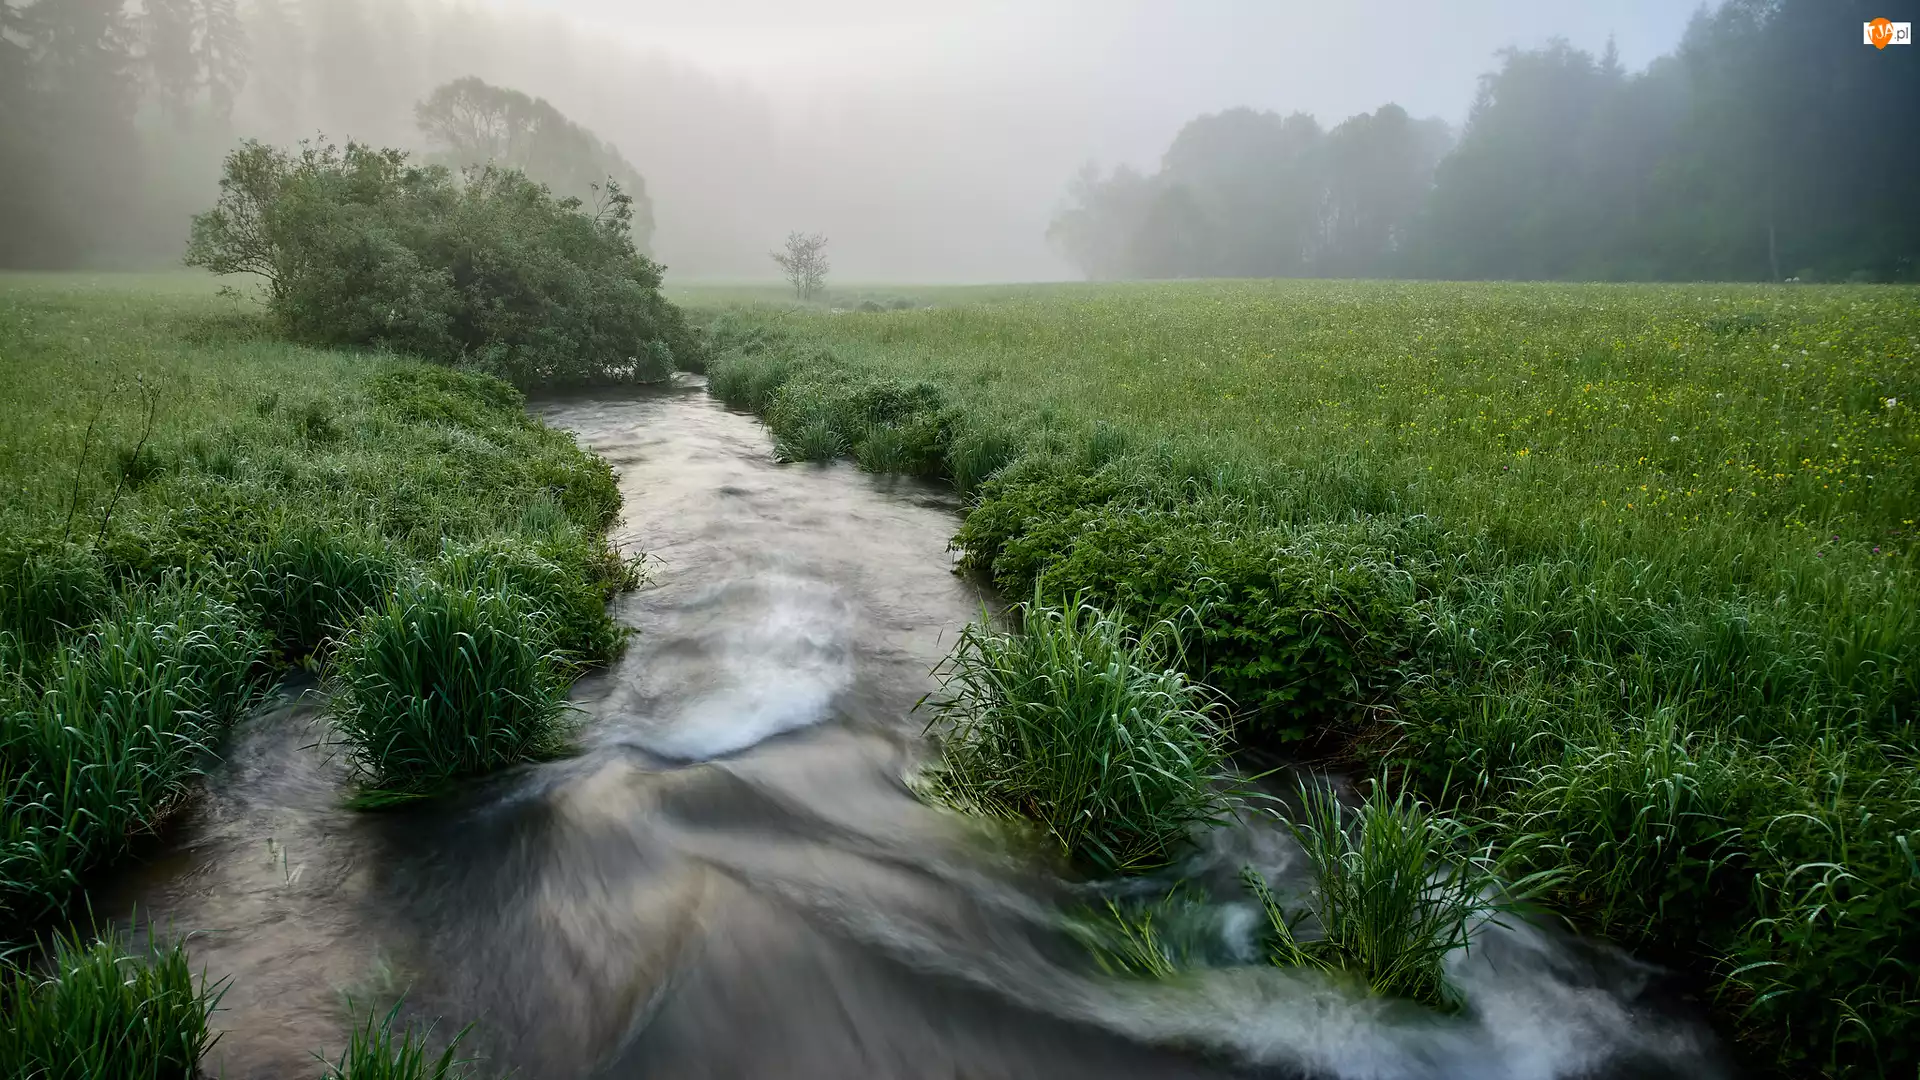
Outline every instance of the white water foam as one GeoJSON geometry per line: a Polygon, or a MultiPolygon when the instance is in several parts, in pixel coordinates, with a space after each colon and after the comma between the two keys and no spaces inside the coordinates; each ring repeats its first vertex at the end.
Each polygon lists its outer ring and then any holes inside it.
{"type": "Polygon", "coordinates": [[[638,733],[639,743],[659,755],[681,760],[700,761],[737,752],[775,735],[815,724],[828,717],[835,697],[852,682],[852,614],[838,590],[816,579],[773,570],[708,589],[695,603],[712,614],[696,636],[712,690],[691,696],[679,712],[638,733]]]}

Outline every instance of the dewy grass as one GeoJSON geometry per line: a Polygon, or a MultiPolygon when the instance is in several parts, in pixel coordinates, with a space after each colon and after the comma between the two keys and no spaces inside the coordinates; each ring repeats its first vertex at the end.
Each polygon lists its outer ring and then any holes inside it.
{"type": "Polygon", "coordinates": [[[433,792],[454,779],[488,772],[519,761],[550,756],[563,747],[566,684],[562,658],[553,652],[546,616],[528,611],[522,597],[512,591],[417,580],[404,584],[393,597],[361,618],[330,659],[333,719],[372,795],[403,795],[433,792]]]}
{"type": "Polygon", "coordinates": [[[527,414],[521,393],[495,379],[383,355],[301,348],[274,341],[266,324],[190,276],[132,278],[92,276],[0,277],[0,399],[12,404],[0,421],[0,707],[0,950],[67,906],[82,876],[157,828],[190,796],[192,778],[262,678],[334,640],[403,580],[438,574],[508,584],[521,615],[550,615],[553,650],[567,650],[567,672],[617,654],[623,637],[605,616],[603,602],[633,579],[633,567],[606,544],[621,503],[612,468],[527,414]]]}
{"type": "Polygon", "coordinates": [[[297,522],[275,531],[273,537],[249,555],[242,585],[273,633],[276,645],[291,657],[305,656],[342,631],[354,618],[391,591],[402,561],[383,539],[362,529],[297,522]]]}
{"type": "Polygon", "coordinates": [[[198,1062],[217,1039],[208,1021],[224,989],[192,974],[183,945],[176,943],[144,957],[130,954],[121,938],[109,934],[87,943],[77,933],[54,936],[48,968],[7,970],[0,960],[0,1067],[7,1076],[45,1080],[190,1080],[199,1075],[198,1062]]]}
{"type": "Polygon", "coordinates": [[[370,1010],[364,1022],[354,1030],[345,1049],[336,1060],[319,1059],[324,1067],[319,1080],[454,1080],[474,1074],[470,1061],[456,1057],[458,1046],[472,1030],[471,1024],[459,1031],[437,1055],[431,1052],[432,1026],[420,1031],[398,1023],[402,1003],[398,1002],[385,1013],[370,1010]]]}
{"type": "Polygon", "coordinates": [[[1225,815],[1224,734],[1207,693],[1167,667],[1161,629],[1144,641],[1111,616],[1084,604],[1054,609],[1037,600],[1020,610],[1017,631],[997,632],[984,623],[967,626],[946,665],[940,695],[930,700],[944,755],[934,778],[952,801],[1000,816],[1030,820],[1071,860],[1098,873],[1133,872],[1165,864],[1196,828],[1225,815]]]}
{"type": "Polygon", "coordinates": [[[1148,622],[1185,607],[1206,610],[1188,636],[1184,672],[1230,699],[1238,739],[1347,748],[1412,784],[1447,817],[1480,821],[1530,869],[1560,872],[1546,898],[1558,911],[1712,985],[1722,1021],[1760,1062],[1787,1071],[1911,1073],[1920,1061],[1920,909],[1910,837],[1920,833],[1913,775],[1920,697],[1920,292],[1913,288],[1271,281],[925,289],[931,307],[879,316],[747,307],[736,293],[709,365],[717,392],[764,415],[777,436],[797,416],[852,416],[859,387],[930,387],[923,416],[946,475],[970,498],[955,547],[1008,594],[1076,595],[1148,622]]]}
{"type": "Polygon", "coordinates": [[[187,583],[125,597],[120,612],[89,629],[82,639],[54,654],[37,680],[15,679],[0,714],[0,790],[5,793],[6,817],[0,828],[0,912],[24,922],[58,912],[76,888],[80,873],[123,852],[137,835],[154,830],[181,801],[206,752],[245,705],[265,649],[264,635],[246,623],[237,608],[208,598],[187,583]]]}
{"type": "MultiPolygon", "coordinates": [[[[1510,904],[1515,893],[1501,882],[1483,830],[1435,813],[1405,792],[1388,797],[1379,785],[1358,809],[1348,810],[1332,790],[1303,784],[1299,793],[1300,810],[1287,815],[1287,826],[1304,851],[1314,874],[1311,895],[1304,909],[1289,915],[1256,872],[1250,869],[1243,875],[1267,913],[1273,962],[1348,973],[1364,981],[1372,991],[1437,1006],[1457,1006],[1459,998],[1444,976],[1447,955],[1469,947],[1475,925],[1510,904]]],[[[1539,886],[1540,878],[1519,882],[1521,890],[1539,886]]]]}

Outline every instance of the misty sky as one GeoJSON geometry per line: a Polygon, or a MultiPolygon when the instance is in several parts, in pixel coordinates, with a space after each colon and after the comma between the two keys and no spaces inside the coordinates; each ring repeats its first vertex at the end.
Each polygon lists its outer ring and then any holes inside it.
{"type": "MultiPolygon", "coordinates": [[[[1150,170],[1179,126],[1196,115],[1239,105],[1314,113],[1326,126],[1388,102],[1460,123],[1497,49],[1560,37],[1597,52],[1612,34],[1630,70],[1673,47],[1696,6],[1684,0],[1456,0],[1450,3],[1386,0],[1366,5],[1248,0],[1028,0],[1024,3],[938,0],[706,0],[699,4],[637,0],[495,0],[499,4],[540,11],[750,87],[764,95],[778,129],[777,179],[792,189],[791,227],[829,233],[841,280],[1003,280],[1065,277],[1068,270],[1043,235],[1067,179],[1083,161],[1126,162],[1150,170]]],[[[672,183],[658,191],[661,253],[671,266],[676,256],[672,183]]],[[[620,147],[647,172],[648,147],[620,147]]]]}

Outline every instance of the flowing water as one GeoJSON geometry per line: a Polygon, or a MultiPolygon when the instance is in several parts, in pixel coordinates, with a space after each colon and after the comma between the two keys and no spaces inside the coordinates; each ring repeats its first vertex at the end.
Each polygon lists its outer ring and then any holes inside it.
{"type": "MultiPolygon", "coordinates": [[[[906,782],[925,753],[913,707],[958,628],[979,614],[982,597],[950,568],[954,500],[934,487],[835,467],[775,465],[763,429],[687,383],[652,397],[548,405],[541,411],[618,467],[629,519],[618,538],[650,555],[654,583],[620,600],[615,613],[640,632],[622,661],[578,686],[580,755],[499,775],[445,806],[376,815],[342,810],[342,763],[325,749],[312,695],[292,693],[241,725],[173,849],[134,876],[110,905],[192,938],[194,961],[228,984],[209,1073],[237,1078],[315,1075],[314,1050],[339,1051],[356,1008],[386,1007],[404,992],[406,1016],[443,1017],[440,1035],[477,1020],[469,1045],[521,1077],[1154,1077],[1242,1075],[1376,1077],[1710,1076],[1722,1071],[1701,1028],[1668,1016],[1650,973],[1623,958],[1523,926],[1486,928],[1452,972],[1469,1005],[1443,1018],[1256,962],[1251,902],[1213,904],[1202,919],[1219,955],[1248,961],[1161,983],[1108,977],[1060,926],[1060,912],[1091,895],[1010,854],[970,823],[917,801],[906,782]]],[[[1297,878],[1296,854],[1272,826],[1246,825],[1214,832],[1186,873],[1226,881],[1251,862],[1283,886],[1297,878]]]]}

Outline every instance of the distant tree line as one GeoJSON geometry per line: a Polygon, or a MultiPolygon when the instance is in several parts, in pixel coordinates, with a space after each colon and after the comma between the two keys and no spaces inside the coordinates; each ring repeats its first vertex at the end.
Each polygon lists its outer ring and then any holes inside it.
{"type": "Polygon", "coordinates": [[[1625,71],[1611,44],[1599,58],[1563,42],[1501,52],[1499,68],[1485,75],[1463,131],[1451,142],[1439,120],[1415,121],[1391,104],[1325,131],[1310,117],[1239,109],[1193,120],[1177,135],[1156,173],[1082,171],[1048,234],[1088,277],[1341,276],[1635,280],[1915,280],[1920,268],[1920,142],[1910,134],[1920,95],[1920,54],[1864,47],[1857,27],[1877,13],[1851,0],[1731,0],[1695,16],[1676,51],[1635,74],[1625,71]]]}
{"type": "Polygon", "coordinates": [[[561,195],[592,201],[610,180],[631,198],[631,237],[644,252],[654,229],[651,205],[640,172],[614,148],[543,100],[460,74],[458,65],[501,62],[523,43],[492,13],[405,0],[0,0],[0,267],[42,268],[164,264],[177,258],[191,215],[212,199],[224,157],[242,135],[283,142],[329,135],[431,151],[431,160],[455,167],[493,162],[521,170],[561,195]],[[443,86],[424,81],[436,71],[443,86]]]}

